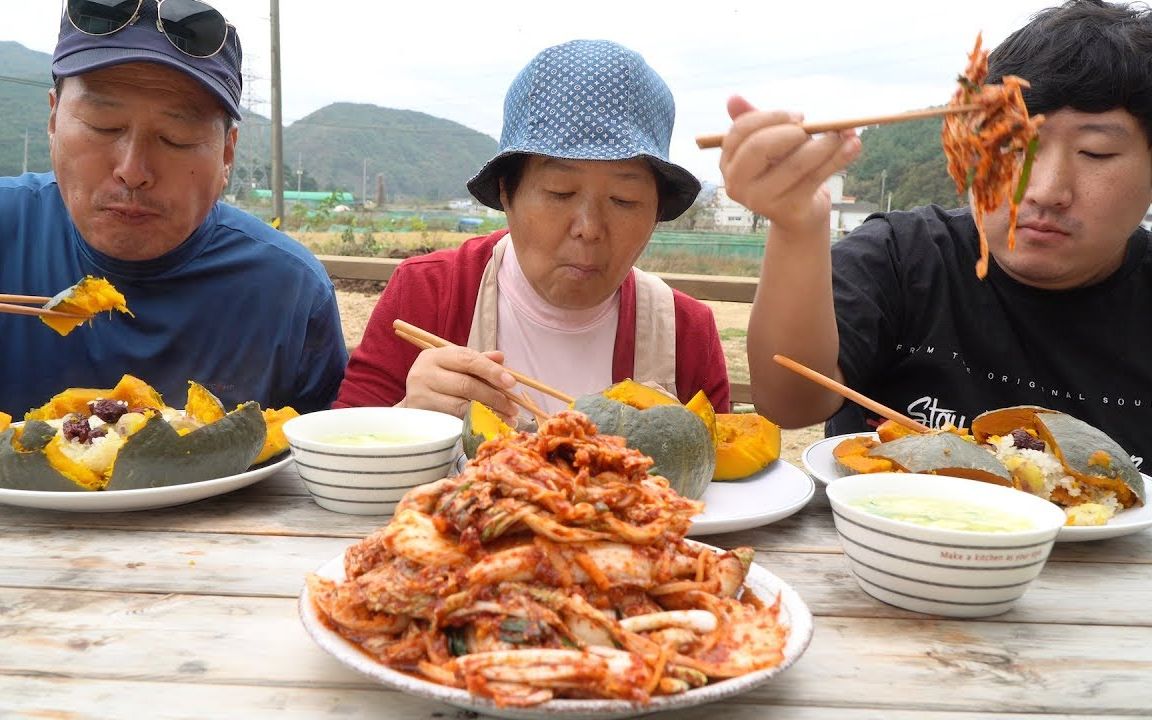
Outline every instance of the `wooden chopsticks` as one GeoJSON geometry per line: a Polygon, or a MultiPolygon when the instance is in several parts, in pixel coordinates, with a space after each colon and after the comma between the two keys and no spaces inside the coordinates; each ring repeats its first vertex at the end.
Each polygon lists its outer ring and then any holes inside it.
{"type": "MultiPolygon", "coordinates": [[[[425,349],[452,346],[450,342],[436,335],[397,318],[393,323],[394,332],[401,338],[420,348],[425,349]]],[[[505,368],[518,382],[567,403],[573,402],[574,398],[537,380],[513,370],[505,368]]],[[[518,405],[534,415],[539,421],[549,416],[543,410],[525,394],[518,395],[502,388],[496,388],[518,405]]]]}
{"type": "Polygon", "coordinates": [[[40,307],[29,307],[25,305],[43,305],[52,299],[44,296],[0,294],[0,313],[37,316],[62,319],[77,318],[84,318],[85,316],[77,314],[65,313],[40,307]]]}
{"type": "Polygon", "coordinates": [[[0,294],[0,303],[7,303],[30,304],[44,305],[52,299],[46,296],[17,295],[5,294],[0,294]]]}
{"type": "Polygon", "coordinates": [[[888,407],[857,392],[838,382],[783,355],[775,354],[773,358],[775,362],[832,391],[866,408],[915,432],[922,433],[933,432],[930,428],[888,407]]]}
{"type": "MultiPolygon", "coordinates": [[[[895,114],[802,124],[801,128],[810,135],[868,126],[886,124],[935,117],[956,113],[971,112],[982,108],[980,104],[966,104],[968,105],[947,106],[895,114]]],[[[722,145],[725,134],[700,135],[695,140],[700,149],[718,148],[722,145]]]]}

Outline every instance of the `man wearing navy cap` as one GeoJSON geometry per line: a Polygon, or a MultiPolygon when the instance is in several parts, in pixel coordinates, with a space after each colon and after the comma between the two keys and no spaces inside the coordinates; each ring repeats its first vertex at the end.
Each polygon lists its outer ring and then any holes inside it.
{"type": "Polygon", "coordinates": [[[152,383],[171,405],[182,406],[189,379],[209,387],[228,407],[250,399],[270,408],[290,405],[303,412],[327,407],[335,397],[347,359],[333,287],[322,266],[308,250],[254,217],[218,201],[232,169],[240,119],[241,49],[236,31],[217,10],[198,0],[67,0],[52,65],[55,88],[49,92],[48,130],[53,172],[0,179],[0,292],[51,296],[89,275],[106,278],[125,296],[132,315],[101,316],[62,338],[44,324],[23,316],[0,316],[5,352],[0,353],[0,410],[19,416],[68,386],[111,387],[126,372],[152,383]]]}

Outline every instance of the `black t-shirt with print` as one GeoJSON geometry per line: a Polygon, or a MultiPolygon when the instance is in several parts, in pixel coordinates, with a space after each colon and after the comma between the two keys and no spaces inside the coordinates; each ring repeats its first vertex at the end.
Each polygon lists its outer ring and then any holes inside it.
{"type": "MultiPolygon", "coordinates": [[[[840,365],[849,386],[934,428],[949,422],[965,427],[984,410],[1023,404],[1037,405],[1066,412],[1105,431],[1140,462],[1152,449],[1152,235],[1140,228],[1132,236],[1122,268],[1098,285],[1066,291],[1044,291],[1015,282],[991,259],[987,279],[977,280],[978,234],[969,210],[932,206],[874,216],[832,248],[835,305],[840,337],[840,365]]],[[[878,418],[848,401],[826,424],[827,435],[873,430],[878,418]]]]}

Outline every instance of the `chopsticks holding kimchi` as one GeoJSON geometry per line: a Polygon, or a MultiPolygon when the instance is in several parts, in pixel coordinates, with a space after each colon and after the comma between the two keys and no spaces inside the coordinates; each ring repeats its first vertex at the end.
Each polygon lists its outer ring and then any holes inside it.
{"type": "Polygon", "coordinates": [[[1043,122],[1043,115],[1030,117],[1021,91],[1029,86],[1028,81],[1013,75],[1004,76],[999,84],[985,84],[988,74],[988,51],[982,49],[982,36],[978,35],[965,72],[958,79],[959,85],[948,106],[978,104],[981,109],[975,112],[948,115],[944,118],[941,137],[950,175],[955,182],[958,193],[970,192],[973,216],[979,232],[980,256],[976,266],[977,277],[986,277],[988,266],[988,246],[984,225],[985,215],[998,209],[1005,200],[1009,203],[1009,215],[1007,247],[1012,250],[1018,206],[1023,199],[1037,146],[1038,129],[1043,122]]]}
{"type": "Polygon", "coordinates": [[[563,410],[546,421],[537,433],[522,433],[485,442],[459,475],[414,489],[404,497],[390,523],[345,551],[345,580],[338,582],[315,575],[308,576],[308,589],[318,612],[331,627],[384,665],[489,698],[501,706],[528,707],[557,698],[613,698],[638,703],[780,664],[789,630],[781,619],[779,598],[757,598],[743,586],[755,551],[747,547],[718,552],[683,539],[702,504],[674,493],[664,478],[647,474],[653,460],[625,446],[622,438],[600,434],[583,414],[563,410]]]}

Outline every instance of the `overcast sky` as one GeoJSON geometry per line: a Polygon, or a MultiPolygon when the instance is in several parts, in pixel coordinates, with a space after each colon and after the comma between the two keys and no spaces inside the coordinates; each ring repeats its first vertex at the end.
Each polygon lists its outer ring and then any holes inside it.
{"type": "MultiPolygon", "coordinates": [[[[581,0],[569,4],[544,0],[310,0],[280,0],[284,124],[288,124],[332,102],[349,101],[424,112],[499,138],[504,93],[516,73],[542,48],[574,38],[607,38],[637,49],[668,83],[678,104],[670,157],[707,181],[719,183],[718,150],[697,150],[694,137],[726,130],[729,123],[724,106],[728,96],[738,92],[760,106],[799,110],[811,121],[906,111],[946,103],[979,31],[990,47],[1054,0],[971,0],[945,3],[928,0],[829,0],[825,2],[774,2],[770,0],[581,0]]],[[[213,4],[238,28],[245,53],[248,103],[256,112],[270,116],[270,5],[262,0],[216,0],[213,4]]],[[[56,40],[60,5],[54,0],[0,0],[4,20],[0,40],[14,40],[32,49],[51,53],[56,40]]]]}

